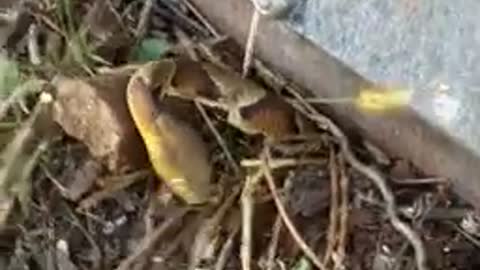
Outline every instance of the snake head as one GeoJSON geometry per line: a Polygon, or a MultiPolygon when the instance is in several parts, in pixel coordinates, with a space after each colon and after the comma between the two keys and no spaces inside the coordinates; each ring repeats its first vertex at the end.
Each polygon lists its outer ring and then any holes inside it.
{"type": "Polygon", "coordinates": [[[280,138],[295,134],[297,131],[294,109],[279,96],[275,94],[269,93],[253,104],[240,107],[235,111],[230,112],[228,119],[230,123],[238,127],[245,132],[249,134],[255,134],[260,133],[271,139],[280,139],[280,138]]]}

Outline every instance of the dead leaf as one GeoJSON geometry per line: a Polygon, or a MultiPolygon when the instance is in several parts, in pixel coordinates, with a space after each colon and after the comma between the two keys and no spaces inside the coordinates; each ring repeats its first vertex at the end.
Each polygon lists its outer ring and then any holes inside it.
{"type": "Polygon", "coordinates": [[[54,119],[64,130],[70,136],[77,139],[85,144],[92,155],[106,165],[109,170],[116,172],[124,172],[130,170],[148,167],[148,160],[141,137],[138,133],[130,115],[126,102],[126,87],[132,70],[114,72],[83,79],[77,79],[62,77],[56,81],[57,95],[53,110],[54,119]]]}
{"type": "Polygon", "coordinates": [[[313,217],[321,211],[327,209],[330,201],[329,179],[324,170],[320,168],[305,168],[295,173],[292,178],[292,186],[289,192],[289,204],[294,213],[298,213],[305,217],[313,217]]]}
{"type": "Polygon", "coordinates": [[[207,260],[212,259],[214,254],[218,248],[220,243],[219,244],[220,233],[222,226],[222,221],[227,217],[234,219],[228,222],[233,222],[240,223],[240,215],[237,208],[232,216],[227,215],[231,209],[241,189],[236,188],[222,204],[216,210],[216,211],[207,218],[199,225],[189,252],[189,264],[188,269],[191,270],[197,269],[202,260],[207,260]]]}
{"type": "Polygon", "coordinates": [[[100,164],[94,160],[86,160],[82,165],[73,172],[73,175],[65,175],[63,176],[67,181],[70,180],[67,184],[66,189],[62,191],[62,195],[66,198],[72,201],[77,201],[86,193],[92,189],[96,182],[100,172],[101,168],[100,164]]]}
{"type": "MultiPolygon", "coordinates": [[[[133,40],[126,27],[123,23],[120,15],[115,9],[111,1],[97,0],[89,10],[88,14],[84,17],[83,25],[91,36],[92,40],[91,42],[100,56],[108,61],[116,60],[119,53],[121,54],[128,47],[132,44],[133,40]]],[[[127,54],[121,57],[127,57],[127,54]]]]}
{"type": "Polygon", "coordinates": [[[172,114],[158,108],[155,103],[152,94],[152,85],[155,85],[154,78],[148,75],[154,74],[151,69],[156,67],[153,65],[146,65],[133,75],[128,85],[127,92],[128,107],[136,125],[144,141],[151,162],[157,175],[164,180],[174,193],[190,204],[199,204],[207,202],[210,198],[210,187],[211,167],[206,146],[197,132],[185,123],[181,121],[172,114]]]}

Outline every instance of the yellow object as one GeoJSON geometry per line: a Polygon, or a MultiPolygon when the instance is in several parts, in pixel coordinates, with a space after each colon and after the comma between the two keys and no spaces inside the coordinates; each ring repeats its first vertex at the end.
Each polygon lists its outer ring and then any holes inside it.
{"type": "Polygon", "coordinates": [[[396,88],[387,88],[383,89],[377,88],[365,88],[360,90],[359,94],[354,100],[354,104],[359,108],[365,111],[376,112],[381,112],[399,108],[403,107],[409,104],[412,95],[412,91],[408,89],[396,88]]]}
{"type": "Polygon", "coordinates": [[[150,85],[153,78],[144,78],[145,74],[152,74],[141,69],[131,77],[127,90],[127,102],[130,113],[146,147],[150,161],[157,175],[162,178],[174,193],[190,204],[201,204],[209,201],[211,168],[206,147],[200,136],[193,129],[170,114],[159,110],[154,103],[150,85]]]}

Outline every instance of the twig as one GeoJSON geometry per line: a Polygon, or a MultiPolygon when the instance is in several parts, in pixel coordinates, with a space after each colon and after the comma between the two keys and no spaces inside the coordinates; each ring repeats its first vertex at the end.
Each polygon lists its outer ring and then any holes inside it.
{"type": "Polygon", "coordinates": [[[388,187],[384,178],[379,171],[360,162],[351,149],[348,139],[340,128],[329,119],[319,113],[300,96],[296,91],[289,89],[290,91],[300,102],[308,110],[306,111],[295,103],[291,103],[296,109],[308,118],[316,122],[321,127],[326,128],[338,139],[343,155],[351,166],[371,180],[379,190],[386,204],[386,212],[394,228],[406,237],[414,249],[415,253],[417,268],[420,270],[428,270],[424,245],[419,235],[406,223],[401,220],[397,213],[397,209],[394,195],[388,187]]]}
{"type": "Polygon", "coordinates": [[[273,270],[275,265],[275,261],[276,253],[278,246],[279,238],[282,227],[282,219],[280,215],[277,215],[273,228],[271,241],[268,250],[267,257],[266,270],[273,270]]]}
{"type": "Polygon", "coordinates": [[[156,256],[152,259],[155,263],[155,269],[163,269],[162,267],[166,264],[168,259],[172,257],[172,254],[178,250],[184,240],[200,225],[204,217],[200,212],[193,220],[189,220],[188,224],[182,229],[180,233],[178,233],[173,241],[169,243],[167,247],[162,252],[160,256],[156,256]]]}
{"type": "Polygon", "coordinates": [[[209,43],[217,44],[214,42],[221,42],[227,39],[226,36],[224,39],[220,38],[211,42],[199,42],[197,45],[198,50],[200,51],[203,57],[204,57],[210,62],[222,68],[227,69],[227,70],[232,69],[232,67],[227,65],[222,59],[222,58],[214,53],[210,47],[214,46],[209,43]]]}
{"type": "MultiPolygon", "coordinates": [[[[428,217],[428,216],[432,211],[438,202],[436,198],[433,202],[427,202],[427,203],[420,211],[418,218],[414,218],[413,221],[413,226],[418,229],[422,228],[422,226],[424,222],[428,217]]],[[[398,250],[395,255],[394,258],[395,265],[393,266],[392,270],[398,270],[402,269],[401,258],[403,255],[407,250],[409,246],[409,245],[408,241],[402,244],[402,245],[398,250]]],[[[419,196],[419,198],[415,199],[414,205],[419,201],[424,201],[423,196],[419,196]]],[[[407,210],[406,209],[402,211],[400,208],[400,212],[404,215],[406,215],[407,210]]],[[[403,269],[412,269],[413,267],[412,265],[411,267],[405,268],[403,269]]],[[[413,261],[409,260],[409,265],[411,265],[413,261]]],[[[407,217],[411,219],[411,215],[407,217]]]]}
{"type": "Polygon", "coordinates": [[[368,140],[364,139],[365,140],[362,140],[363,145],[367,151],[371,154],[373,158],[378,164],[383,165],[387,165],[387,166],[391,164],[391,160],[390,159],[381,148],[368,140]]]}
{"type": "Polygon", "coordinates": [[[255,69],[256,73],[269,87],[270,88],[276,92],[280,94],[282,90],[287,84],[287,80],[280,75],[274,72],[270,69],[259,59],[254,59],[253,61],[253,65],[255,69]]]}
{"type": "Polygon", "coordinates": [[[285,262],[281,261],[282,260],[277,260],[277,264],[280,269],[283,270],[287,270],[287,266],[286,266],[285,262]]]}
{"type": "MultiPolygon", "coordinates": [[[[458,219],[462,218],[464,213],[465,209],[459,208],[455,209],[448,208],[450,209],[438,208],[427,209],[429,210],[424,215],[424,220],[433,220],[454,219],[458,219]]],[[[364,202],[370,205],[382,208],[386,208],[386,203],[385,203],[361,192],[356,192],[356,198],[362,202],[364,202]]],[[[416,217],[412,217],[412,206],[398,206],[398,212],[405,218],[409,219],[413,219],[416,217]]]]}
{"type": "Polygon", "coordinates": [[[432,207],[429,212],[425,213],[425,219],[428,220],[433,220],[454,219],[462,219],[465,215],[470,209],[466,208],[459,207],[459,208],[452,207],[446,208],[440,208],[432,207]]]}
{"type": "Polygon", "coordinates": [[[218,232],[221,222],[236,200],[235,200],[240,191],[240,189],[236,187],[232,193],[229,196],[215,212],[212,217],[210,217],[201,224],[199,229],[195,236],[195,239],[190,252],[190,259],[189,264],[187,269],[192,270],[197,269],[198,264],[201,259],[201,255],[203,254],[205,245],[204,244],[211,240],[218,232]]]}
{"type": "Polygon", "coordinates": [[[0,120],[4,118],[11,106],[21,99],[22,98],[29,93],[39,91],[45,83],[44,81],[38,80],[32,80],[15,87],[15,88],[11,94],[9,95],[7,99],[0,102],[0,120]]]}
{"type": "MultiPolygon", "coordinates": [[[[116,180],[119,181],[106,188],[92,194],[88,197],[83,200],[79,203],[79,210],[83,210],[88,209],[98,204],[99,202],[112,196],[118,191],[123,189],[129,186],[150,174],[150,170],[142,170],[126,175],[122,176],[121,180],[116,180]]],[[[112,182],[112,180],[108,180],[108,182],[112,182]]],[[[114,177],[117,178],[119,177],[114,177]]]]}
{"type": "Polygon", "coordinates": [[[158,241],[169,228],[172,225],[183,217],[189,210],[187,207],[180,209],[170,217],[163,222],[159,227],[155,229],[151,235],[145,235],[139,247],[135,250],[133,254],[132,254],[120,263],[116,270],[129,270],[131,266],[137,259],[150,250],[151,250],[158,241]]]}
{"type": "Polygon", "coordinates": [[[473,237],[463,229],[459,226],[453,222],[449,222],[447,223],[454,227],[455,231],[456,230],[464,237],[469,241],[478,249],[480,249],[480,241],[479,241],[474,237],[473,237]]]}
{"type": "Polygon", "coordinates": [[[230,233],[219,254],[217,261],[215,265],[215,270],[223,270],[225,267],[228,260],[232,252],[234,240],[239,230],[240,225],[237,218],[237,221],[233,229],[230,233]]]}
{"type": "Polygon", "coordinates": [[[94,257],[94,265],[91,266],[91,269],[95,270],[97,269],[101,269],[102,254],[100,249],[97,243],[94,238],[88,230],[82,225],[80,220],[76,215],[72,209],[68,204],[64,202],[65,207],[67,211],[72,218],[72,220],[67,219],[70,223],[78,228],[85,237],[90,244],[92,248],[92,257],[94,257]]]}
{"type": "Polygon", "coordinates": [[[80,212],[77,214],[82,215],[88,218],[87,220],[89,223],[90,225],[93,222],[102,226],[107,226],[108,222],[106,220],[99,216],[87,211],[83,212],[80,212]]]}
{"type": "Polygon", "coordinates": [[[286,143],[279,143],[272,145],[272,149],[273,149],[277,152],[281,153],[286,156],[305,155],[309,153],[316,153],[323,152],[326,144],[322,142],[325,141],[325,138],[319,138],[320,141],[312,139],[311,141],[298,143],[286,141],[286,143]]]}
{"type": "Polygon", "coordinates": [[[40,65],[41,63],[41,59],[40,52],[38,44],[38,26],[35,24],[31,24],[28,30],[28,48],[29,58],[30,62],[34,65],[40,65]]]}
{"type": "MultiPolygon", "coordinates": [[[[325,160],[321,159],[300,159],[290,158],[287,158],[283,159],[272,159],[270,164],[270,168],[272,169],[276,169],[284,167],[298,166],[303,165],[325,165],[325,160]]],[[[259,167],[263,166],[263,164],[262,160],[256,159],[245,159],[240,162],[242,167],[259,167]]]]}
{"type": "Polygon", "coordinates": [[[69,192],[67,188],[63,186],[57,178],[53,176],[48,167],[46,164],[46,162],[42,161],[39,165],[46,177],[48,179],[52,182],[54,186],[58,189],[61,194],[66,194],[69,192]]]}
{"type": "Polygon", "coordinates": [[[190,37],[181,29],[178,27],[173,27],[173,31],[177,39],[179,44],[184,47],[188,55],[191,59],[195,61],[199,61],[200,59],[196,51],[195,52],[195,47],[194,43],[190,37]]]}
{"type": "MultiPolygon", "coordinates": [[[[175,4],[168,3],[172,1],[161,1],[164,6],[172,12],[174,16],[173,15],[172,19],[177,19],[176,22],[179,25],[185,25],[185,27],[189,27],[192,29],[196,30],[205,36],[208,36],[208,30],[203,27],[191,18],[185,14],[180,10],[174,5],[175,4]]],[[[162,6],[161,8],[158,4],[154,6],[155,11],[162,14],[166,15],[164,11],[163,13],[162,6]]]]}
{"type": "Polygon", "coordinates": [[[242,75],[244,78],[247,77],[251,64],[253,56],[255,39],[256,35],[258,31],[258,25],[260,21],[261,14],[255,9],[251,19],[249,34],[248,35],[246,44],[244,57],[243,62],[242,75]]]}
{"type": "Polygon", "coordinates": [[[348,208],[349,198],[348,194],[349,188],[349,178],[346,172],[345,163],[342,156],[339,157],[340,173],[340,185],[341,195],[340,216],[340,220],[338,232],[338,239],[337,248],[336,252],[338,256],[334,261],[334,269],[340,269],[340,264],[342,264],[345,257],[346,241],[348,226],[348,214],[349,216],[348,208]]]}
{"type": "Polygon", "coordinates": [[[423,243],[419,235],[406,223],[400,219],[397,213],[397,209],[394,195],[388,187],[384,178],[377,170],[364,164],[357,159],[351,150],[345,137],[341,139],[342,151],[351,166],[369,178],[377,187],[379,189],[386,204],[386,211],[394,228],[406,237],[412,245],[415,251],[417,267],[420,270],[424,270],[428,269],[426,263],[426,254],[423,243]]]}
{"type": "Polygon", "coordinates": [[[448,180],[446,178],[438,177],[432,177],[430,178],[422,178],[414,179],[416,178],[410,179],[397,179],[393,178],[392,181],[397,184],[408,185],[419,185],[426,184],[424,185],[431,184],[443,184],[447,183],[448,180]]]}
{"type": "MultiPolygon", "coordinates": [[[[124,31],[126,27],[123,20],[121,15],[116,7],[112,1],[113,0],[105,0],[104,2],[115,18],[115,19],[119,24],[124,31]]],[[[145,0],[147,1],[149,0],[145,0]]]]}
{"type": "MultiPolygon", "coordinates": [[[[154,230],[154,215],[156,208],[156,199],[154,195],[153,197],[150,191],[148,195],[148,206],[143,218],[145,225],[145,235],[152,235],[152,234],[154,230]]],[[[137,258],[137,262],[131,270],[143,270],[147,266],[149,262],[150,261],[145,258],[151,255],[147,252],[143,254],[142,258],[137,258]]]]}
{"type": "Polygon", "coordinates": [[[260,180],[263,175],[262,170],[258,170],[252,175],[248,175],[245,182],[241,197],[242,226],[242,232],[240,252],[240,257],[242,266],[242,270],[251,270],[252,238],[252,229],[254,206],[254,201],[253,196],[256,186],[260,180]]]}
{"type": "Polygon", "coordinates": [[[235,174],[239,175],[240,169],[238,165],[235,161],[232,154],[231,154],[225,141],[213,124],[211,120],[206,112],[204,108],[199,102],[195,101],[196,106],[210,130],[215,137],[218,143],[222,149],[227,159],[235,173],[235,174]]]}
{"type": "Polygon", "coordinates": [[[38,21],[43,22],[44,25],[49,28],[64,38],[66,38],[68,37],[66,33],[56,24],[46,15],[41,13],[34,13],[34,15],[38,21]]]}
{"type": "Polygon", "coordinates": [[[156,197],[151,194],[149,194],[148,203],[148,207],[144,215],[145,231],[145,232],[147,235],[152,233],[154,228],[154,215],[156,208],[156,197]]]}
{"type": "Polygon", "coordinates": [[[203,15],[189,0],[183,0],[183,1],[185,4],[195,16],[210,32],[215,38],[217,38],[221,36],[219,33],[219,32],[203,15]]]}
{"type": "Polygon", "coordinates": [[[326,270],[325,266],[315,254],[302,237],[289,217],[287,212],[279,196],[271,171],[269,167],[269,161],[270,157],[268,148],[266,148],[265,153],[265,159],[263,167],[262,165],[262,170],[267,181],[267,183],[274,199],[275,204],[278,211],[286,227],[289,231],[293,238],[305,254],[313,263],[316,267],[322,270],[326,270]]]}
{"type": "Polygon", "coordinates": [[[253,57],[255,38],[258,33],[258,28],[260,21],[261,17],[273,18],[277,18],[281,16],[284,11],[288,9],[290,5],[286,5],[280,1],[269,3],[271,5],[265,5],[261,3],[257,0],[252,0],[252,2],[254,9],[250,23],[250,27],[247,39],[244,58],[243,65],[243,70],[242,75],[244,78],[248,76],[249,69],[253,61],[253,57]]]}
{"type": "Polygon", "coordinates": [[[330,195],[331,199],[330,204],[330,213],[329,215],[330,219],[328,231],[327,242],[327,247],[323,259],[323,263],[328,267],[329,262],[336,247],[337,237],[337,231],[338,223],[337,219],[338,213],[338,198],[339,194],[338,189],[338,169],[336,157],[333,149],[330,149],[330,159],[329,166],[331,187],[331,191],[330,195]]]}
{"type": "Polygon", "coordinates": [[[143,7],[140,13],[139,21],[136,28],[136,36],[137,40],[141,39],[145,34],[147,31],[148,22],[152,11],[153,5],[153,0],[145,0],[144,3],[143,7]]]}

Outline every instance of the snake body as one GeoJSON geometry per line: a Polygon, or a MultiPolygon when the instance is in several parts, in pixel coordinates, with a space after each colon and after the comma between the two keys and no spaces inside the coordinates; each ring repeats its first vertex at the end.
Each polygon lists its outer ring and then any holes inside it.
{"type": "Polygon", "coordinates": [[[156,106],[149,83],[152,78],[144,78],[145,71],[139,69],[131,78],[127,87],[127,104],[134,123],[138,130],[143,140],[151,163],[156,174],[165,181],[171,190],[189,204],[202,204],[209,201],[209,187],[211,175],[211,168],[206,147],[201,138],[191,127],[177,119],[172,114],[163,111],[156,106]]]}

